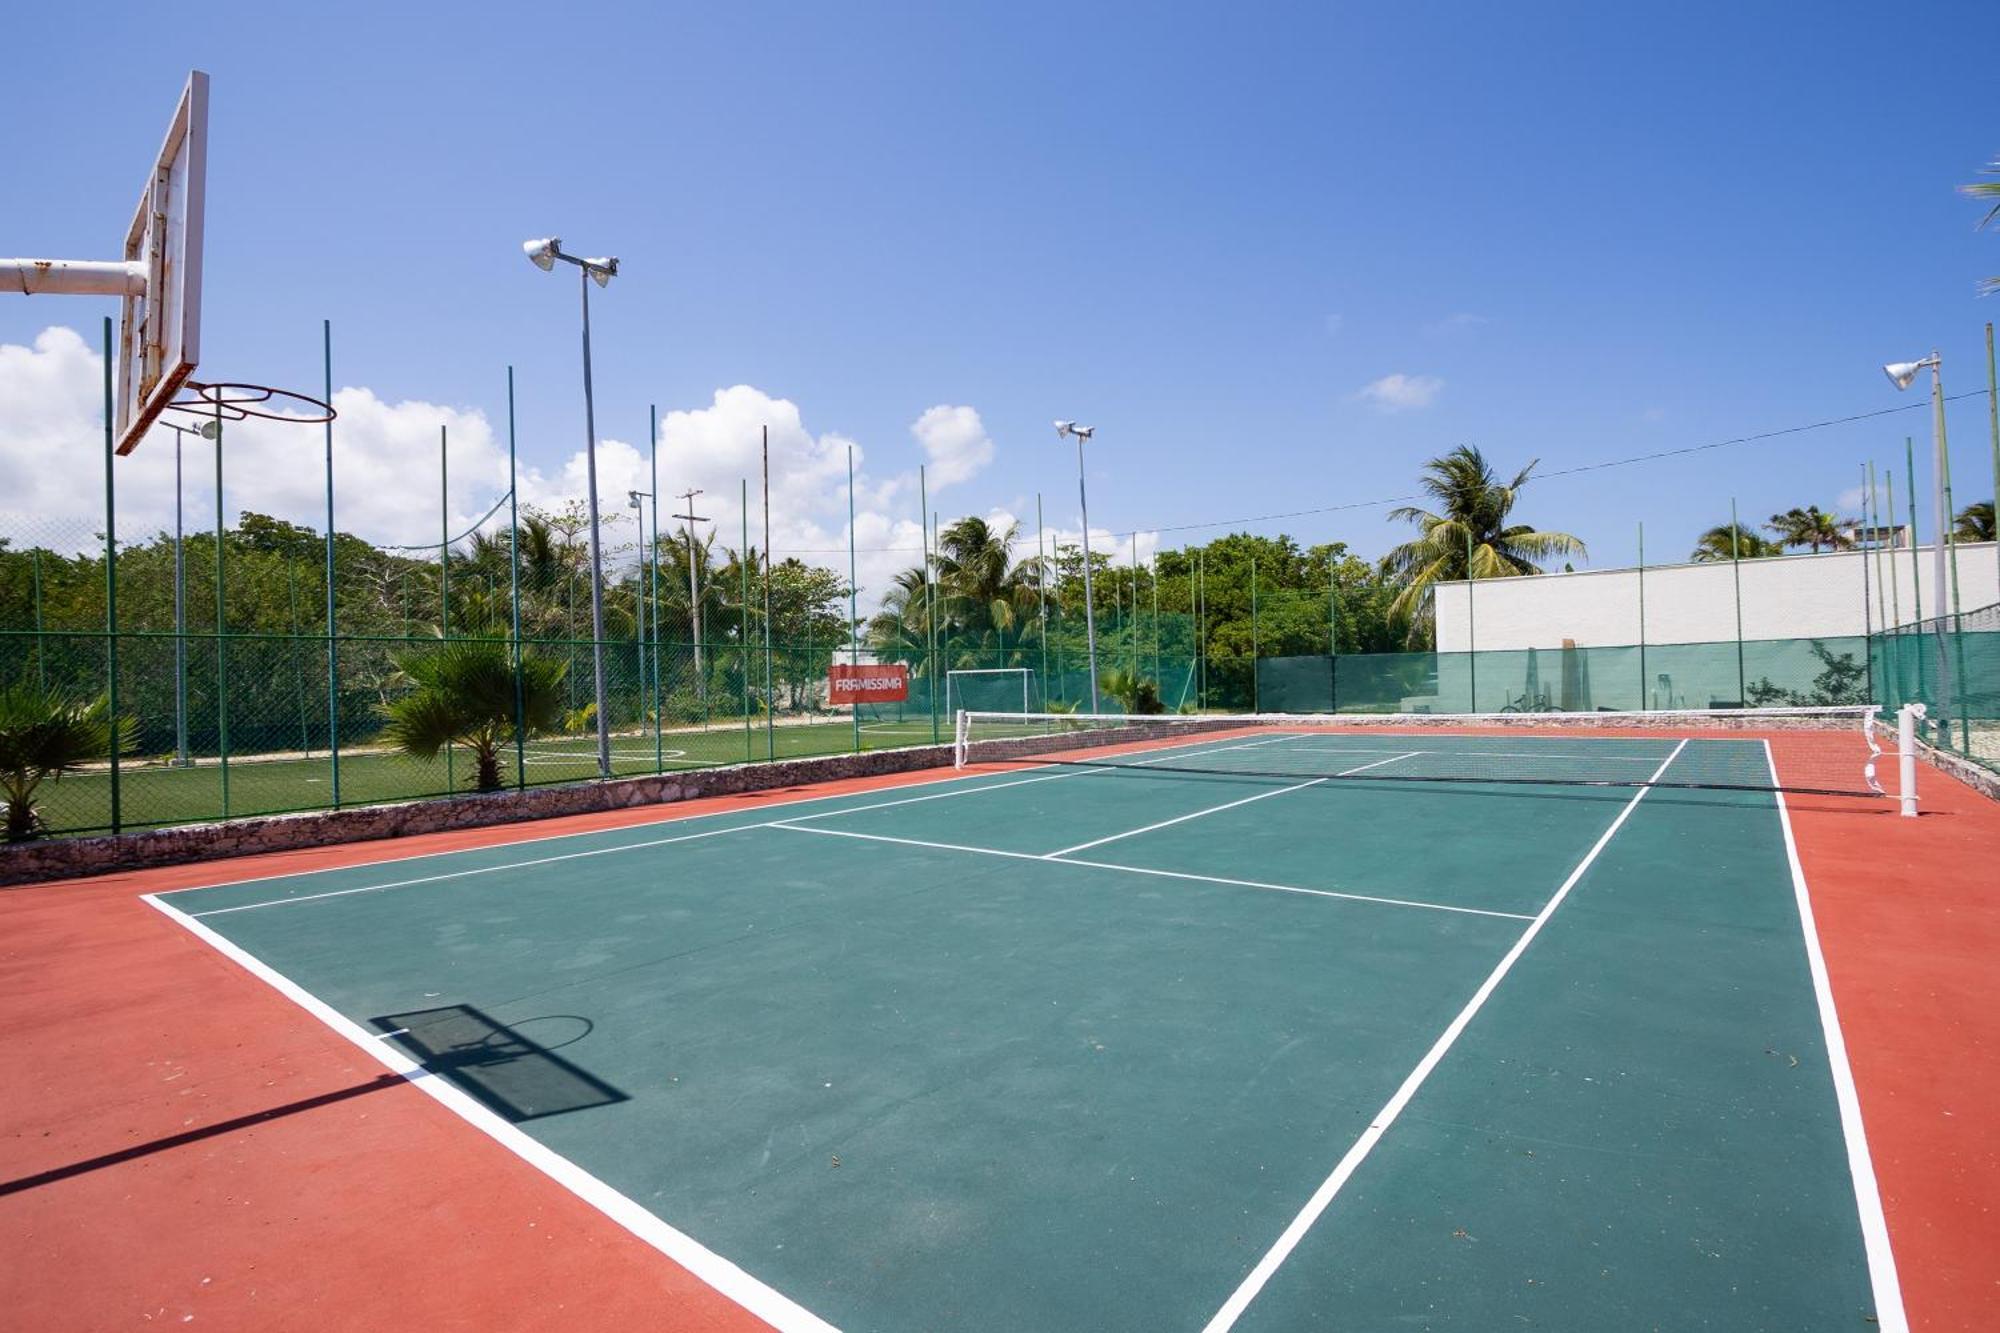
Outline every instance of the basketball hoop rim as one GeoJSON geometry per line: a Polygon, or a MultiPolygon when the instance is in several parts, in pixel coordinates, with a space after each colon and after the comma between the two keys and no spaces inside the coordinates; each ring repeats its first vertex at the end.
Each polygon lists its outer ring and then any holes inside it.
{"type": "Polygon", "coordinates": [[[324,424],[335,420],[339,414],[330,403],[305,393],[244,382],[201,382],[189,379],[184,386],[184,395],[167,404],[165,410],[205,419],[236,421],[254,418],[297,424],[324,424]],[[298,405],[307,410],[267,410],[265,406],[275,400],[298,405]]]}

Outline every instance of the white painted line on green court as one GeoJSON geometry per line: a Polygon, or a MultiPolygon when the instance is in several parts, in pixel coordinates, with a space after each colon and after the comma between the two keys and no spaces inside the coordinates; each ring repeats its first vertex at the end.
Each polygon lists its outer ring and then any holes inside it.
{"type": "MultiPolygon", "coordinates": [[[[1909,1327],[1877,1179],[1872,1162],[1856,1087],[1819,938],[1811,901],[1783,790],[1774,791],[1817,1006],[1846,1147],[1875,1304],[1874,1320],[1883,1333],[1905,1333],[1909,1327]]],[[[1781,786],[1769,740],[1762,742],[1774,789],[1781,786]]]]}
{"type": "Polygon", "coordinates": [[[149,893],[144,900],[465,1121],[649,1246],[656,1249],[721,1294],[777,1329],[805,1333],[836,1333],[833,1326],[708,1248],[492,1111],[447,1078],[437,1077],[395,1045],[378,1039],[386,1035],[368,1031],[330,1005],[217,932],[149,893]]]}
{"type": "MultiPolygon", "coordinates": [[[[1282,1233],[1204,1327],[1203,1333],[1223,1333],[1231,1329],[1388,1130],[1550,919],[1652,787],[1644,785],[1636,791],[1466,1003],[1282,1233]]],[[[1688,742],[1683,738],[1654,771],[1648,782],[1657,782],[1688,742]]]]}
{"type": "Polygon", "coordinates": [[[1362,894],[1070,858],[1052,858],[1045,855],[842,830],[813,827],[779,821],[768,827],[789,831],[963,853],[1118,872],[1340,900],[1521,921],[1534,919],[1524,914],[1373,895],[1362,894]]]}

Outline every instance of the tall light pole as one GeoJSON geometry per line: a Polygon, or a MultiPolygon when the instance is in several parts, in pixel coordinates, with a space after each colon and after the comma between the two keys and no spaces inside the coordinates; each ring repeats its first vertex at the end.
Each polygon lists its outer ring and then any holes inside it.
{"type": "Polygon", "coordinates": [[[1100,712],[1098,682],[1097,655],[1094,619],[1094,595],[1091,570],[1090,531],[1088,518],[1084,460],[1084,443],[1094,435],[1094,427],[1083,427],[1067,421],[1056,421],[1054,425],[1059,438],[1074,436],[1076,440],[1079,469],[1079,495],[1083,529],[1083,564],[1086,598],[1087,655],[1091,708],[1093,714],[1100,712]]]}
{"type": "Polygon", "coordinates": [[[693,524],[707,519],[694,513],[693,498],[703,493],[700,487],[678,494],[683,499],[686,512],[674,515],[686,522],[686,530],[690,607],[690,627],[693,641],[694,663],[698,696],[705,700],[705,675],[703,663],[699,576],[696,541],[693,524]]]}
{"type": "Polygon", "coordinates": [[[562,252],[560,238],[550,237],[523,242],[523,251],[540,270],[551,271],[558,260],[579,267],[582,298],[582,339],[587,448],[588,512],[590,527],[591,599],[596,728],[600,777],[611,777],[611,765],[604,643],[602,560],[595,441],[589,309],[589,285],[592,280],[603,288],[618,271],[619,262],[615,257],[581,258],[562,252]]]}
{"type": "Polygon", "coordinates": [[[1947,581],[1947,543],[1952,530],[1949,494],[1949,470],[1940,356],[1935,349],[1928,357],[1912,362],[1886,364],[1882,370],[1898,390],[1908,390],[1921,369],[1931,370],[1934,446],[1934,510],[1937,524],[1934,551],[1934,582],[1940,652],[1938,665],[1941,687],[1941,701],[1946,711],[1942,721],[1948,739],[1951,713],[1960,711],[1952,694],[1953,684],[1946,652],[1948,634],[1944,612],[1947,581]]]}
{"type": "Polygon", "coordinates": [[[215,422],[204,422],[198,427],[182,427],[169,421],[158,422],[175,433],[176,516],[174,557],[175,675],[176,767],[188,767],[191,763],[188,733],[185,580],[182,476],[182,448],[184,434],[193,433],[204,439],[214,440],[219,432],[215,422]]]}

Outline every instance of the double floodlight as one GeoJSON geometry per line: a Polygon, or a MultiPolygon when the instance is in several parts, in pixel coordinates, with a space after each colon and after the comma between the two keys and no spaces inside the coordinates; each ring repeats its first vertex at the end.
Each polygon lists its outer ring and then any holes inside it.
{"type": "Polygon", "coordinates": [[[558,260],[581,266],[600,287],[607,286],[610,278],[618,273],[619,262],[616,257],[581,258],[564,253],[559,237],[546,237],[523,242],[523,249],[529,259],[543,271],[551,271],[558,260]]]}
{"type": "Polygon", "coordinates": [[[1081,441],[1090,439],[1094,433],[1094,427],[1080,426],[1073,422],[1067,421],[1056,421],[1053,426],[1059,438],[1073,436],[1081,441]]]}
{"type": "Polygon", "coordinates": [[[1938,367],[1941,361],[1935,353],[1931,356],[1918,361],[1886,364],[1883,368],[1885,374],[1898,390],[1908,389],[1921,369],[1938,367]]]}

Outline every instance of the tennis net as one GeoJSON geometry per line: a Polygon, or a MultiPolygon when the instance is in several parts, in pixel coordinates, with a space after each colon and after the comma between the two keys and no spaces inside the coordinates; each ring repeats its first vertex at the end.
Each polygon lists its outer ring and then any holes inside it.
{"type": "Polygon", "coordinates": [[[1105,715],[960,712],[956,721],[956,764],[1034,763],[1324,781],[1510,784],[1564,786],[1699,788],[1868,797],[1906,795],[1905,812],[1914,812],[1914,764],[1877,763],[1884,750],[1898,751],[1898,736],[1871,706],[1625,713],[1462,715],[1105,715]]]}

